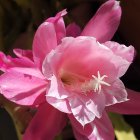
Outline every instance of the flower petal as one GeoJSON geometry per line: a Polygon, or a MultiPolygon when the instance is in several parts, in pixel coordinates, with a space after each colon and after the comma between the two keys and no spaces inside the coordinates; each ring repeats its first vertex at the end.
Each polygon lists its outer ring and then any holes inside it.
{"type": "Polygon", "coordinates": [[[11,60],[7,58],[7,56],[2,52],[0,52],[0,69],[1,71],[5,71],[10,67],[12,67],[11,60]]]}
{"type": "Polygon", "coordinates": [[[80,123],[81,123],[82,126],[84,126],[89,123],[93,121],[95,118],[96,117],[100,118],[102,115],[103,109],[104,111],[105,104],[105,100],[103,94],[92,93],[88,93],[91,95],[85,95],[81,93],[81,95],[77,95],[73,96],[72,97],[68,99],[70,103],[69,103],[71,107],[72,112],[76,120],[80,123]]]}
{"type": "Polygon", "coordinates": [[[128,97],[129,100],[125,102],[117,104],[107,107],[108,111],[114,112],[122,114],[140,114],[140,93],[129,89],[127,89],[128,97]]]}
{"type": "Polygon", "coordinates": [[[109,106],[113,104],[124,102],[128,100],[127,97],[127,93],[125,89],[125,87],[121,80],[117,79],[116,81],[112,82],[110,87],[104,88],[104,94],[106,98],[106,106],[109,106]]]}
{"type": "Polygon", "coordinates": [[[114,131],[110,121],[106,113],[107,112],[104,112],[102,117],[99,119],[96,118],[94,121],[88,124],[83,127],[79,122],[77,122],[73,115],[68,115],[71,121],[72,125],[73,128],[76,129],[77,133],[78,131],[80,136],[80,134],[85,136],[88,138],[86,139],[93,140],[114,140],[114,131]]]}
{"type": "Polygon", "coordinates": [[[119,56],[128,61],[128,62],[132,62],[134,57],[134,51],[135,51],[133,46],[130,46],[128,47],[124,45],[120,45],[119,43],[111,41],[108,41],[104,43],[104,45],[111,49],[113,52],[114,53],[119,56]]]}
{"type": "Polygon", "coordinates": [[[115,57],[117,56],[113,54],[111,50],[109,50],[106,46],[100,45],[102,44],[97,43],[96,39],[92,37],[90,37],[80,36],[76,38],[68,37],[64,39],[63,39],[62,43],[58,48],[56,51],[57,54],[61,54],[60,58],[59,56],[58,58],[55,54],[52,60],[56,57],[57,57],[57,64],[55,64],[55,69],[59,71],[60,78],[61,77],[67,75],[73,76],[69,74],[75,74],[71,79],[75,76],[76,78],[76,76],[80,78],[80,76],[81,74],[83,78],[90,78],[87,80],[91,79],[91,76],[97,74],[97,71],[100,71],[101,74],[104,74],[111,78],[117,76],[117,70],[115,67],[114,63],[118,58],[115,57]],[[111,62],[114,57],[115,61],[111,62]],[[107,65],[108,67],[105,66],[107,65]],[[111,70],[111,74],[110,72],[111,70]]]}
{"type": "Polygon", "coordinates": [[[68,90],[67,92],[61,82],[57,80],[55,75],[54,75],[49,79],[51,82],[50,87],[47,93],[46,92],[46,97],[53,97],[57,99],[64,99],[68,97],[69,96],[70,96],[68,92],[68,90]]]}
{"type": "Polygon", "coordinates": [[[35,35],[33,43],[33,54],[34,60],[38,67],[39,66],[41,70],[42,67],[42,63],[45,57],[51,50],[56,48],[57,44],[57,40],[55,28],[53,23],[45,22],[41,24],[38,29],[35,35]]]}
{"type": "Polygon", "coordinates": [[[119,2],[115,0],[109,0],[100,7],[96,14],[89,22],[84,29],[81,35],[86,36],[91,36],[95,37],[98,41],[102,43],[111,39],[116,31],[120,22],[121,13],[121,9],[119,5],[119,2]]]}
{"type": "Polygon", "coordinates": [[[15,49],[13,50],[17,57],[22,58],[26,58],[31,60],[32,62],[33,60],[33,55],[31,50],[25,50],[19,49],[15,49]]]}
{"type": "Polygon", "coordinates": [[[0,70],[5,71],[3,72],[7,71],[12,70],[22,73],[31,75],[39,78],[44,79],[44,77],[40,70],[38,70],[40,69],[36,67],[33,61],[33,56],[31,51],[29,50],[27,50],[15,49],[14,52],[19,58],[13,58],[10,56],[6,56],[4,53],[0,52],[0,70]]]}
{"type": "Polygon", "coordinates": [[[59,44],[60,43],[62,38],[66,36],[66,32],[65,25],[63,20],[63,16],[67,14],[66,9],[62,10],[61,12],[57,13],[55,17],[52,17],[46,20],[48,22],[49,22],[53,23],[55,28],[57,39],[57,43],[59,44]]]}
{"type": "Polygon", "coordinates": [[[23,140],[53,140],[57,134],[58,135],[60,133],[66,124],[66,115],[63,113],[62,113],[51,106],[49,104],[45,103],[45,104],[40,105],[37,112],[31,121],[25,132],[24,137],[23,135],[23,140]]]}
{"type": "Polygon", "coordinates": [[[46,97],[47,102],[57,109],[61,111],[62,112],[67,113],[71,113],[71,109],[69,104],[67,100],[65,99],[58,99],[51,97],[47,96],[47,99],[46,97]]]}
{"type": "Polygon", "coordinates": [[[95,38],[86,36],[81,36],[74,38],[70,37],[66,37],[62,42],[54,53],[55,54],[50,58],[51,65],[50,69],[56,70],[56,75],[58,75],[62,78],[69,77],[69,83],[75,83],[76,84],[78,80],[76,79],[79,79],[79,81],[87,81],[91,79],[93,74],[94,75],[96,76],[98,71],[99,71],[101,75],[105,75],[108,77],[106,78],[108,83],[112,81],[125,72],[130,64],[131,63],[127,61],[118,55],[117,55],[110,49],[108,47],[97,42],[95,38]]]}
{"type": "Polygon", "coordinates": [[[0,52],[0,70],[5,72],[6,71],[10,69],[10,68],[17,67],[34,67],[34,63],[29,59],[27,57],[17,58],[13,58],[10,56],[9,55],[7,56],[2,52],[0,52]]]}
{"type": "Polygon", "coordinates": [[[81,31],[80,27],[75,23],[72,23],[68,25],[66,29],[66,36],[69,36],[76,37],[80,35],[81,31]]]}
{"type": "Polygon", "coordinates": [[[53,76],[53,72],[52,68],[51,64],[52,66],[52,62],[50,62],[52,56],[54,55],[55,51],[56,50],[52,50],[45,58],[42,65],[42,72],[44,76],[48,79],[52,76],[53,76]]]}
{"type": "Polygon", "coordinates": [[[88,138],[80,133],[73,127],[73,132],[76,139],[77,140],[90,140],[88,138]]]}
{"type": "Polygon", "coordinates": [[[40,103],[44,101],[45,95],[45,91],[46,91],[48,86],[48,82],[34,76],[22,73],[19,73],[15,71],[9,71],[0,76],[0,91],[5,97],[14,102],[19,104],[26,105],[31,105],[40,103]]]}
{"type": "Polygon", "coordinates": [[[124,62],[123,66],[120,62],[119,64],[121,65],[119,69],[119,73],[118,75],[119,77],[123,76],[131,63],[132,63],[134,56],[135,51],[133,46],[126,47],[125,45],[121,45],[116,42],[110,41],[108,41],[103,44],[106,45],[108,48],[112,50],[115,55],[116,53],[116,55],[121,57],[122,59],[121,61],[123,62],[124,60],[124,62]]]}
{"type": "Polygon", "coordinates": [[[34,68],[22,67],[14,67],[10,69],[10,70],[14,71],[25,74],[29,75],[40,78],[41,79],[45,79],[45,77],[44,76],[38,68],[34,68]]]}

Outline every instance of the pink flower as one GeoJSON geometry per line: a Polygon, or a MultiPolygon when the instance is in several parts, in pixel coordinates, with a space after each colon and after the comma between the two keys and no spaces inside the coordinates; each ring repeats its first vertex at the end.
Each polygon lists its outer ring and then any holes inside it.
{"type": "Polygon", "coordinates": [[[92,140],[97,139],[113,140],[114,138],[113,128],[107,116],[106,110],[111,111],[125,113],[140,113],[132,102],[137,101],[140,97],[135,93],[128,92],[128,99],[127,97],[127,93],[123,84],[119,78],[124,74],[133,60],[134,50],[132,46],[127,47],[114,42],[109,41],[116,31],[120,21],[121,13],[121,9],[118,2],[114,0],[110,0],[102,5],[93,18],[91,19],[82,32],[76,24],[71,24],[65,29],[63,17],[66,13],[65,9],[54,17],[48,19],[40,25],[35,35],[33,45],[33,52],[29,50],[23,51],[25,50],[15,49],[14,52],[18,58],[13,58],[9,56],[5,56],[1,51],[0,56],[0,69],[5,73],[0,76],[0,90],[3,95],[10,100],[18,104],[35,106],[39,104],[38,111],[29,125],[23,139],[28,140],[46,140],[52,140],[63,128],[66,124],[67,116],[71,121],[74,133],[78,140],[84,140],[88,139],[92,140]],[[121,103],[123,108],[118,109],[116,103],[121,106],[121,103]],[[131,109],[127,108],[131,105],[131,109]]]}
{"type": "Polygon", "coordinates": [[[127,48],[116,43],[113,43],[113,50],[111,46],[113,42],[109,42],[102,44],[98,43],[95,38],[87,36],[80,36],[76,38],[68,37],[63,39],[61,44],[54,50],[47,55],[44,61],[43,66],[43,72],[47,79],[50,79],[50,87],[46,95],[46,101],[56,108],[63,112],[68,113],[72,113],[74,116],[83,126],[93,121],[95,117],[100,118],[105,108],[105,106],[109,106],[113,104],[122,102],[127,101],[127,94],[123,84],[119,79],[126,71],[132,60],[134,50],[131,46],[127,48]],[[121,47],[121,52],[118,48],[121,47]],[[109,46],[105,46],[106,43],[109,46]],[[125,52],[122,52],[124,50],[125,48],[125,52]]]}

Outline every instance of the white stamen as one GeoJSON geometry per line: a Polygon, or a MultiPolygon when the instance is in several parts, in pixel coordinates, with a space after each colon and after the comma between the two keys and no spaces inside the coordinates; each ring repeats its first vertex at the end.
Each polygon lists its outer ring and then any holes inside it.
{"type": "Polygon", "coordinates": [[[95,81],[95,85],[94,90],[96,93],[98,91],[99,94],[101,91],[102,84],[103,85],[110,86],[110,84],[104,81],[103,81],[105,77],[106,79],[107,75],[105,75],[101,76],[98,70],[97,75],[97,77],[93,75],[91,76],[93,77],[95,81]]]}
{"type": "Polygon", "coordinates": [[[94,75],[92,75],[93,80],[92,78],[90,81],[86,81],[82,84],[81,85],[81,89],[83,94],[87,95],[87,92],[90,92],[92,89],[95,93],[96,92],[100,93],[102,88],[102,85],[109,86],[110,86],[110,84],[104,81],[104,77],[105,78],[108,76],[106,75],[101,76],[99,70],[97,73],[97,77],[94,75]]]}

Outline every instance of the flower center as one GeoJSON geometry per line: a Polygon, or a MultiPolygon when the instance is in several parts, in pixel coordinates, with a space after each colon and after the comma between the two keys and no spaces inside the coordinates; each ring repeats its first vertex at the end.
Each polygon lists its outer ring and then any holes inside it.
{"type": "Polygon", "coordinates": [[[95,91],[99,91],[100,93],[101,89],[101,85],[110,86],[110,84],[104,81],[103,81],[106,76],[107,78],[107,75],[103,75],[101,78],[99,71],[97,72],[98,76],[99,77],[97,77],[93,75],[92,76],[95,80],[96,82],[94,91],[97,92],[95,91]]]}
{"type": "Polygon", "coordinates": [[[61,74],[61,80],[65,86],[71,89],[72,90],[76,91],[81,92],[86,95],[87,93],[88,92],[93,91],[99,93],[101,92],[103,84],[105,86],[110,86],[110,84],[105,81],[105,78],[107,78],[107,75],[103,75],[102,77],[99,71],[98,70],[97,75],[98,76],[92,75],[92,79],[88,80],[86,79],[88,78],[82,77],[80,74],[80,76],[73,73],[64,72],[63,70],[63,75],[61,72],[62,76],[61,74]]]}
{"type": "Polygon", "coordinates": [[[97,73],[97,77],[94,75],[92,75],[92,78],[94,78],[89,81],[84,82],[86,83],[81,84],[81,89],[84,94],[86,94],[86,92],[92,91],[100,93],[102,88],[102,85],[109,86],[111,85],[103,80],[108,76],[106,75],[101,76],[99,70],[97,73]]]}

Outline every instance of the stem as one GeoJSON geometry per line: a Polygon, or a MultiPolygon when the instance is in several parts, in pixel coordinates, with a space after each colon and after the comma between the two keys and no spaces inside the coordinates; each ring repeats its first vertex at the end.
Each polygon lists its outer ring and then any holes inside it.
{"type": "Polygon", "coordinates": [[[135,136],[133,128],[126,122],[125,121],[122,115],[117,114],[113,113],[110,113],[109,116],[113,124],[114,128],[114,130],[117,140],[137,140],[137,138],[135,136]]]}
{"type": "Polygon", "coordinates": [[[4,107],[11,117],[13,121],[14,125],[15,126],[18,138],[20,140],[22,139],[22,135],[23,135],[28,124],[31,119],[32,119],[33,115],[29,107],[21,106],[20,106],[16,104],[11,102],[5,98],[1,95],[0,96],[0,103],[2,107],[4,107]]]}

